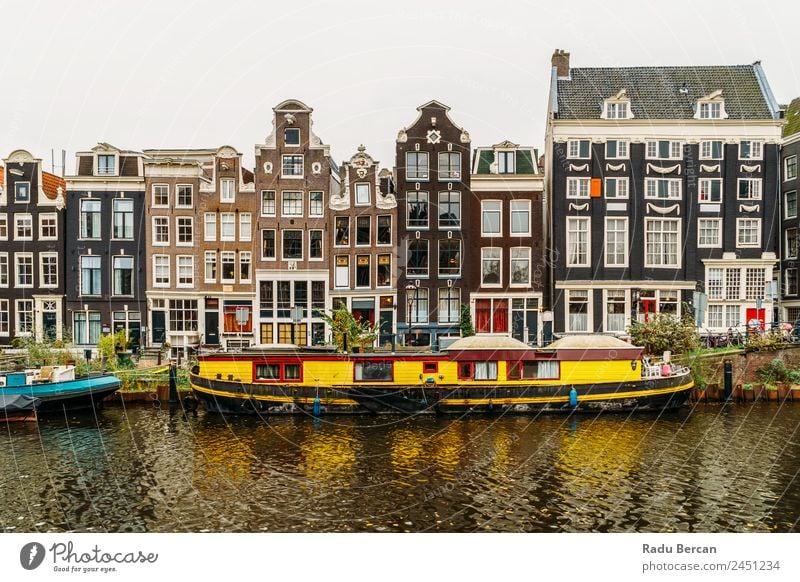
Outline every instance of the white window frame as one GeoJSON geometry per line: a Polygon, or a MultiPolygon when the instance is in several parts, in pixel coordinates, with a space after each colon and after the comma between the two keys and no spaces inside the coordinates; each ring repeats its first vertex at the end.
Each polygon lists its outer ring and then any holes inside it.
{"type": "Polygon", "coordinates": [[[371,188],[369,182],[358,182],[354,184],[354,206],[371,206],[371,188]],[[366,201],[359,200],[360,194],[362,194],[364,189],[366,189],[366,201]]]}
{"type": "Polygon", "coordinates": [[[798,248],[800,245],[800,230],[795,226],[785,229],[783,239],[784,237],[784,251],[783,258],[797,258],[798,254],[798,248]],[[789,239],[788,235],[791,230],[795,230],[795,246],[793,254],[789,244],[789,239]]]}
{"type": "Polygon", "coordinates": [[[175,184],[175,209],[190,209],[194,207],[194,193],[192,184],[175,184]],[[188,188],[190,193],[190,204],[188,205],[180,203],[180,190],[183,188],[188,188]]]}
{"type": "Polygon", "coordinates": [[[219,261],[219,270],[220,282],[224,284],[236,283],[236,277],[237,261],[236,252],[232,250],[224,250],[220,252],[219,261]],[[230,262],[233,266],[232,278],[225,278],[225,270],[224,265],[230,262]]]}
{"type": "Polygon", "coordinates": [[[277,261],[278,252],[277,229],[261,229],[261,234],[259,242],[261,247],[260,249],[261,261],[277,261]],[[264,232],[273,232],[274,252],[274,256],[270,257],[266,257],[263,253],[264,247],[264,232]]]}
{"type": "Polygon", "coordinates": [[[503,251],[502,247],[481,247],[481,254],[480,285],[483,288],[501,288],[503,285],[503,251]],[[500,267],[498,277],[498,283],[484,283],[484,263],[487,261],[497,261],[500,267]],[[497,257],[488,257],[486,256],[490,251],[492,255],[497,255],[497,257]]]}
{"type": "Polygon", "coordinates": [[[737,181],[737,200],[743,200],[747,201],[752,200],[761,200],[763,196],[763,184],[761,178],[739,178],[737,181]],[[748,189],[749,194],[746,198],[741,196],[741,183],[749,183],[750,187],[748,189]],[[757,185],[757,187],[753,187],[757,185]]]}
{"type": "Polygon", "coordinates": [[[592,141],[589,139],[573,139],[567,141],[567,159],[590,159],[592,152],[592,141]],[[587,155],[583,156],[580,155],[580,146],[581,142],[588,142],[588,150],[587,155]]]}
{"type": "Polygon", "coordinates": [[[764,147],[763,141],[759,140],[742,140],[739,144],[738,150],[739,160],[762,160],[763,158],[764,147]],[[746,157],[744,156],[742,150],[742,146],[746,143],[750,144],[750,154],[746,157]],[[755,149],[756,153],[753,153],[755,149]]]}
{"type": "Polygon", "coordinates": [[[309,232],[308,244],[309,256],[308,261],[323,261],[325,258],[325,233],[323,229],[309,229],[308,234],[309,232]],[[311,235],[315,232],[320,232],[321,234],[320,243],[321,241],[321,257],[311,257],[311,235]]]}
{"type": "Polygon", "coordinates": [[[594,325],[593,312],[593,289],[589,288],[590,289],[569,289],[565,290],[565,300],[564,304],[565,314],[565,331],[572,333],[592,333],[594,325]],[[587,296],[587,310],[586,314],[587,322],[585,330],[580,330],[572,329],[570,323],[570,306],[572,293],[576,291],[586,292],[587,296]]]}
{"type": "Polygon", "coordinates": [[[176,288],[193,288],[195,281],[195,274],[194,255],[176,255],[176,288]],[[185,262],[187,258],[191,269],[191,283],[181,283],[181,268],[187,266],[180,263],[185,262]]]}
{"type": "Polygon", "coordinates": [[[645,146],[645,158],[649,160],[669,160],[678,161],[683,159],[683,142],[679,140],[653,139],[655,140],[647,140],[645,146]],[[663,141],[669,141],[669,157],[659,157],[659,142],[663,141]],[[655,146],[651,147],[653,143],[655,146]]]}
{"type": "Polygon", "coordinates": [[[720,100],[699,100],[697,104],[697,110],[696,119],[709,120],[723,119],[727,116],[725,114],[724,101],[720,100]]]}
{"type": "Polygon", "coordinates": [[[159,184],[153,184],[151,190],[151,208],[169,208],[169,184],[157,183],[159,184]],[[166,189],[166,204],[156,204],[156,190],[162,188],[166,189]]]}
{"type": "MultiPolygon", "coordinates": [[[[680,269],[682,265],[682,246],[683,242],[682,235],[682,219],[668,218],[658,218],[646,217],[644,228],[644,265],[646,268],[667,269],[680,269]],[[649,233],[648,224],[663,223],[677,224],[676,241],[676,264],[655,264],[650,262],[648,257],[647,238],[649,233]]],[[[663,228],[657,233],[652,234],[661,234],[661,240],[662,250],[665,243],[663,237],[665,233],[663,228]]],[[[664,253],[659,253],[662,258],[664,253]]]]}
{"type": "Polygon", "coordinates": [[[281,217],[296,218],[302,218],[304,215],[304,198],[302,190],[281,190],[281,217]],[[299,200],[299,212],[286,212],[287,194],[298,195],[297,199],[289,201],[295,203],[299,200]]]}
{"type": "MultiPolygon", "coordinates": [[[[566,263],[568,268],[579,267],[587,267],[591,266],[591,248],[592,244],[591,235],[591,217],[566,217],[566,263]],[[586,229],[585,231],[586,236],[585,246],[586,244],[585,261],[581,262],[574,262],[571,260],[573,254],[570,249],[573,243],[571,239],[573,232],[570,227],[572,223],[577,224],[586,223],[586,229]]],[[[573,231],[576,233],[584,232],[584,231],[573,231]]],[[[578,251],[577,255],[582,254],[578,251]]],[[[577,240],[574,244],[578,244],[577,240]]]]}
{"type": "Polygon", "coordinates": [[[788,181],[793,180],[797,178],[797,157],[796,153],[795,155],[790,155],[783,159],[783,181],[788,181]],[[789,176],[788,169],[789,166],[788,161],[794,159],[795,167],[795,173],[793,176],[789,176]]]}
{"type": "Polygon", "coordinates": [[[169,288],[171,283],[171,261],[170,255],[157,254],[153,256],[152,260],[153,264],[153,288],[169,288]],[[158,263],[160,259],[163,259],[166,264],[166,268],[167,282],[160,282],[157,280],[158,268],[158,263]]]}
{"type": "Polygon", "coordinates": [[[723,140],[701,140],[699,147],[699,160],[714,160],[718,161],[724,159],[725,144],[723,140]],[[716,142],[720,143],[720,157],[713,157],[713,148],[712,144],[716,142]],[[703,151],[707,149],[707,152],[703,151]]]}
{"type": "Polygon", "coordinates": [[[0,213],[0,240],[9,240],[9,230],[8,213],[0,213]]]}
{"type": "Polygon", "coordinates": [[[33,299],[15,299],[15,334],[20,337],[30,337],[33,333],[36,327],[35,308],[35,303],[33,299]],[[31,331],[23,331],[20,327],[21,320],[20,313],[20,305],[23,304],[30,304],[31,322],[31,331]]]}
{"type": "MultiPolygon", "coordinates": [[[[629,224],[628,217],[620,216],[606,216],[604,227],[604,266],[611,268],[627,268],[629,264],[629,224]],[[623,232],[623,262],[609,262],[609,256],[614,256],[618,253],[609,254],[609,246],[610,242],[608,236],[611,231],[609,229],[609,221],[622,221],[624,226],[623,232]]],[[[613,231],[617,233],[620,231],[613,231]]]]}
{"type": "Polygon", "coordinates": [[[591,177],[567,177],[566,186],[566,199],[589,199],[591,194],[591,177]]]}
{"type": "Polygon", "coordinates": [[[171,237],[170,232],[170,222],[168,216],[151,216],[152,232],[152,236],[151,238],[153,246],[169,246],[171,237]],[[166,241],[160,241],[156,239],[156,233],[157,231],[156,222],[163,222],[166,226],[166,241]]]}
{"type": "Polygon", "coordinates": [[[323,217],[325,210],[325,196],[324,191],[317,190],[309,191],[309,217],[323,217]],[[311,197],[315,194],[320,194],[321,199],[319,208],[319,212],[314,212],[314,202],[311,197]]]}
{"type": "Polygon", "coordinates": [[[261,216],[270,217],[275,217],[277,214],[277,190],[261,190],[261,207],[260,212],[261,216]],[[272,212],[267,212],[265,209],[265,194],[272,193],[272,205],[273,209],[272,212]]]}
{"type": "Polygon", "coordinates": [[[131,297],[135,296],[136,284],[136,262],[134,257],[130,255],[113,255],[111,258],[111,296],[116,297],[131,297]],[[128,294],[116,294],[116,259],[128,258],[132,260],[131,273],[131,292],[128,294]]]}
{"type": "Polygon", "coordinates": [[[234,179],[230,178],[222,178],[220,181],[220,202],[226,204],[231,203],[235,203],[236,197],[236,184],[234,179]]]}
{"type": "Polygon", "coordinates": [[[797,193],[799,192],[796,190],[792,190],[784,193],[784,207],[785,219],[790,219],[797,218],[798,200],[797,193]],[[789,212],[789,207],[787,199],[789,194],[794,194],[795,198],[795,210],[794,214],[790,215],[789,212]]]}
{"type": "Polygon", "coordinates": [[[615,334],[625,333],[630,323],[631,306],[630,289],[603,289],[603,331],[606,333],[617,333],[615,334]],[[610,329],[608,322],[608,312],[607,307],[609,304],[608,296],[611,291],[616,292],[622,291],[624,298],[624,303],[625,323],[628,325],[624,325],[622,330],[610,329]]]}
{"type": "Polygon", "coordinates": [[[217,238],[217,214],[214,212],[206,212],[204,215],[204,241],[209,242],[216,242],[217,238]]]}
{"type": "Polygon", "coordinates": [[[236,214],[233,212],[220,212],[219,235],[219,240],[222,242],[235,242],[236,238],[236,214]],[[225,234],[225,228],[226,224],[232,226],[232,234],[225,234]]]}
{"type": "Polygon", "coordinates": [[[0,252],[0,288],[7,288],[11,286],[12,275],[11,271],[10,254],[7,252],[0,252]]]}
{"type": "Polygon", "coordinates": [[[14,252],[14,288],[33,288],[35,281],[35,266],[32,252],[14,252]],[[20,270],[21,263],[19,259],[30,259],[30,274],[31,284],[19,284],[20,270]]]}
{"type": "Polygon", "coordinates": [[[305,172],[305,160],[303,154],[292,153],[294,154],[283,154],[281,157],[281,178],[292,179],[303,179],[305,172]],[[286,165],[286,158],[300,158],[300,173],[287,174],[285,173],[286,165]]]}
{"type": "Polygon", "coordinates": [[[39,288],[57,288],[59,283],[59,275],[58,252],[39,252],[39,288]],[[55,283],[47,284],[45,283],[44,258],[55,258],[55,283]]]}
{"type": "Polygon", "coordinates": [[[19,203],[34,203],[33,196],[31,190],[31,185],[30,181],[16,181],[14,184],[14,202],[19,203]],[[21,199],[17,197],[18,186],[22,186],[23,185],[28,185],[26,190],[27,194],[27,199],[21,199]]]}
{"type": "Polygon", "coordinates": [[[606,177],[604,185],[604,198],[615,200],[620,199],[629,199],[629,177],[606,177]],[[611,197],[608,193],[608,184],[613,181],[615,184],[615,195],[611,197]],[[624,195],[620,195],[620,184],[624,184],[624,195]]]}
{"type": "Polygon", "coordinates": [[[503,236],[503,205],[502,200],[481,200],[481,236],[490,238],[503,236]],[[484,229],[485,224],[484,215],[487,211],[487,206],[491,206],[497,205],[497,208],[489,210],[489,212],[498,214],[498,232],[489,232],[484,229]]]}
{"type": "Polygon", "coordinates": [[[217,251],[204,251],[204,283],[217,283],[217,278],[218,265],[217,258],[217,251]],[[209,269],[210,264],[213,268],[209,269]],[[213,277],[209,276],[213,273],[213,277]]]}
{"type": "Polygon", "coordinates": [[[606,141],[605,148],[605,156],[607,160],[620,160],[629,159],[630,153],[630,144],[629,140],[614,139],[610,139],[606,141]],[[608,144],[611,142],[615,142],[617,145],[617,150],[616,155],[609,155],[608,144]],[[620,150],[624,150],[624,154],[620,154],[620,150]]]}
{"type": "Polygon", "coordinates": [[[347,255],[334,255],[334,288],[341,289],[350,288],[350,257],[347,255]],[[339,265],[339,259],[343,257],[347,260],[347,265],[339,265]],[[346,272],[346,283],[343,277],[346,272]]]}
{"type": "Polygon", "coordinates": [[[176,236],[175,246],[182,247],[193,247],[195,238],[194,235],[194,222],[193,217],[189,216],[175,216],[176,236]],[[186,226],[186,221],[188,221],[192,238],[188,241],[181,241],[181,226],[186,226]]]}
{"type": "Polygon", "coordinates": [[[761,240],[762,222],[760,218],[738,217],[736,220],[736,248],[759,248],[761,245],[761,240]],[[744,222],[756,222],[758,226],[757,231],[757,242],[745,244],[740,241],[740,231],[744,222]]]}
{"type": "Polygon", "coordinates": [[[720,217],[698,217],[697,236],[697,248],[722,248],[723,228],[723,219],[720,217]],[[713,222],[717,224],[716,230],[717,234],[717,243],[704,243],[702,240],[702,230],[703,232],[702,223],[705,222],[713,222]]]}
{"type": "Polygon", "coordinates": [[[14,213],[14,241],[33,241],[35,228],[34,226],[33,215],[30,213],[14,213]],[[24,221],[28,222],[30,235],[28,236],[19,236],[19,230],[20,224],[24,221]]]}
{"type": "Polygon", "coordinates": [[[626,100],[606,100],[604,110],[604,119],[614,120],[627,119],[631,118],[630,101],[626,100]]]}
{"type": "Polygon", "coordinates": [[[510,236],[515,237],[524,237],[531,236],[532,210],[532,205],[531,200],[520,199],[510,200],[510,221],[509,225],[510,231],[510,236]],[[514,219],[513,219],[515,212],[518,213],[523,212],[527,214],[527,230],[518,232],[514,230],[514,219]],[[522,206],[523,208],[519,208],[515,209],[515,206],[522,206]]]}
{"type": "Polygon", "coordinates": [[[724,196],[723,188],[724,188],[723,180],[720,178],[700,178],[698,181],[698,190],[697,188],[698,202],[701,204],[710,203],[717,204],[722,203],[724,196]],[[719,200],[715,200],[711,199],[705,200],[702,197],[702,193],[704,189],[704,184],[708,184],[709,188],[715,183],[719,184],[719,200]]]}
{"type": "Polygon", "coordinates": [[[531,247],[529,246],[521,246],[517,247],[511,247],[509,250],[509,287],[514,288],[525,288],[530,287],[532,274],[531,247]],[[528,276],[526,281],[515,283],[513,279],[514,275],[513,265],[515,261],[521,261],[523,260],[527,261],[527,268],[528,276]],[[521,258],[514,258],[515,251],[524,253],[526,255],[521,258]]]}
{"type": "Polygon", "coordinates": [[[240,283],[249,283],[252,281],[253,273],[253,268],[252,253],[249,251],[240,251],[238,259],[239,277],[240,283]],[[248,264],[249,266],[247,270],[248,275],[246,279],[242,275],[244,271],[242,268],[242,264],[248,264]]]}
{"type": "Polygon", "coordinates": [[[305,256],[304,242],[305,238],[303,235],[303,229],[281,229],[281,260],[286,261],[302,261],[305,256]],[[286,257],[285,240],[285,233],[292,231],[299,232],[301,233],[300,240],[301,246],[301,250],[300,257],[296,257],[290,258],[286,257]]]}
{"type": "Polygon", "coordinates": [[[645,181],[644,198],[650,200],[678,200],[682,199],[682,190],[683,180],[680,178],[646,177],[645,181]],[[658,185],[662,182],[668,183],[668,193],[667,197],[660,197],[658,194],[658,185]],[[651,185],[652,183],[655,195],[650,194],[651,185]],[[678,188],[672,188],[675,184],[678,188]],[[677,193],[673,191],[677,189],[677,193]]]}
{"type": "Polygon", "coordinates": [[[58,213],[41,213],[39,216],[39,240],[43,241],[52,240],[58,240],[59,236],[58,221],[58,213]],[[55,235],[51,236],[44,235],[44,226],[45,220],[51,221],[55,229],[55,235]]]}
{"type": "MultiPolygon", "coordinates": [[[[0,299],[0,314],[5,314],[5,324],[0,326],[0,337],[10,337],[10,323],[11,319],[10,304],[10,299],[0,299]]],[[[0,316],[0,323],[2,323],[3,318],[0,316]]]]}
{"type": "MultiPolygon", "coordinates": [[[[406,180],[412,182],[429,181],[431,169],[430,168],[430,156],[428,152],[415,150],[406,152],[405,159],[405,168],[406,180]],[[427,169],[427,173],[423,174],[418,172],[413,175],[409,172],[410,165],[408,161],[410,155],[416,155],[418,160],[424,159],[428,162],[426,163],[427,169]]],[[[415,165],[419,168],[419,162],[415,165]]]]}
{"type": "Polygon", "coordinates": [[[252,238],[252,217],[251,213],[247,212],[239,213],[239,242],[251,242],[252,238]]]}

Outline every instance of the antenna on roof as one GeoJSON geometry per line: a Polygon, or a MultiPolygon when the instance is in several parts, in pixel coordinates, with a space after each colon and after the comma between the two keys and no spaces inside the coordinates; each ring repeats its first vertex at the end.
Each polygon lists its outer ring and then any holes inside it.
{"type": "Polygon", "coordinates": [[[679,90],[680,93],[683,94],[688,94],[688,88],[685,82],[684,82],[679,90]]]}

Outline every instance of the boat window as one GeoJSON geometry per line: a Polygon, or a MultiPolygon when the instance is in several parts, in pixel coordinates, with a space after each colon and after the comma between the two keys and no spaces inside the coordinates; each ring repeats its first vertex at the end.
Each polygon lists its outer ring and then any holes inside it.
{"type": "Polygon", "coordinates": [[[269,380],[280,380],[280,366],[277,364],[260,364],[256,366],[256,379],[269,380]]]}
{"type": "Polygon", "coordinates": [[[508,375],[508,379],[558,379],[560,370],[559,361],[528,361],[524,362],[516,362],[510,365],[508,375]]]}
{"type": "Polygon", "coordinates": [[[300,380],[300,364],[284,364],[284,379],[289,380],[300,380]]]}
{"type": "Polygon", "coordinates": [[[473,365],[470,361],[466,363],[459,363],[459,379],[472,379],[473,373],[473,365]]]}
{"type": "Polygon", "coordinates": [[[366,361],[364,362],[356,362],[355,367],[355,381],[391,381],[393,378],[393,362],[389,361],[366,361]]]}
{"type": "Polygon", "coordinates": [[[497,380],[497,362],[489,362],[476,362],[474,368],[474,380],[497,380]]]}
{"type": "Polygon", "coordinates": [[[427,362],[423,363],[423,372],[426,373],[436,373],[438,370],[438,363],[436,362],[427,362]]]}

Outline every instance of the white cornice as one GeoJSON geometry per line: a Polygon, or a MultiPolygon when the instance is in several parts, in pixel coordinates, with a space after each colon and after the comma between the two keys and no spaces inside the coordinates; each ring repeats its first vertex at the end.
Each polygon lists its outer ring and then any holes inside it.
{"type": "Polygon", "coordinates": [[[471,174],[471,190],[475,192],[506,191],[516,191],[523,190],[541,192],[544,190],[544,177],[542,173],[535,176],[495,175],[471,174]]]}
{"type": "Polygon", "coordinates": [[[630,120],[622,121],[597,119],[595,120],[552,120],[550,126],[554,141],[560,141],[556,138],[567,138],[622,139],[674,138],[679,139],[762,139],[770,143],[780,142],[783,120],[752,120],[744,122],[737,120],[630,120]]]}
{"type": "Polygon", "coordinates": [[[119,190],[128,191],[135,191],[140,190],[144,191],[145,187],[145,182],[144,177],[116,177],[112,180],[106,178],[86,176],[73,176],[71,177],[66,177],[67,190],[108,191],[115,191],[119,190]]]}

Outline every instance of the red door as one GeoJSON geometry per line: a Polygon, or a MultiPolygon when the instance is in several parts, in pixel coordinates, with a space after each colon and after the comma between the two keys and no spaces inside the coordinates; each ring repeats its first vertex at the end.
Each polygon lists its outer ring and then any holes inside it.
{"type": "Polygon", "coordinates": [[[747,308],[746,311],[746,320],[748,328],[750,328],[750,322],[753,320],[758,320],[761,331],[765,330],[765,309],[747,308]]]}

